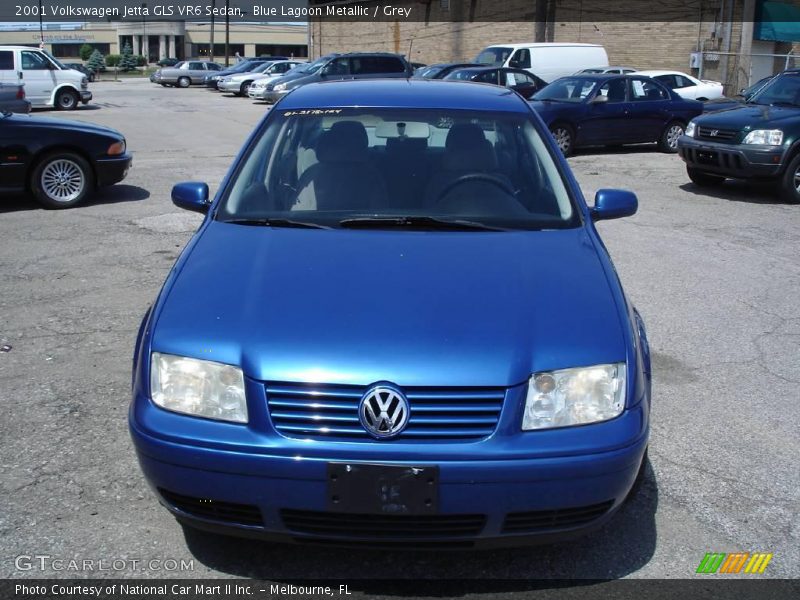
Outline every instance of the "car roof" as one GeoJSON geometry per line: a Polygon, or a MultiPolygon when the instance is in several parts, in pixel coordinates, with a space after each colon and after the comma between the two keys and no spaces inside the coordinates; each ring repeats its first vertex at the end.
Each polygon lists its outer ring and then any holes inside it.
{"type": "Polygon", "coordinates": [[[356,107],[479,110],[528,113],[531,109],[527,103],[513,91],[500,86],[476,84],[466,85],[462,82],[420,79],[376,79],[367,80],[335,81],[309,84],[297,88],[285,97],[277,107],[281,109],[302,109],[356,107]]]}
{"type": "Polygon", "coordinates": [[[689,75],[680,71],[666,70],[642,70],[637,72],[637,74],[650,76],[655,75],[676,74],[685,75],[689,75]]]}

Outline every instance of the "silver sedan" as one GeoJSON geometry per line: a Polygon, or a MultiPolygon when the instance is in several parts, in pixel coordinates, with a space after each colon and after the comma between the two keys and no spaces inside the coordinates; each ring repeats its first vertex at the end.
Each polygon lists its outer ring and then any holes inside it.
{"type": "Polygon", "coordinates": [[[163,86],[174,86],[184,88],[194,85],[199,85],[203,83],[204,77],[212,71],[219,71],[223,68],[216,63],[208,61],[186,61],[175,67],[158,69],[153,75],[152,80],[157,83],[163,86]]]}

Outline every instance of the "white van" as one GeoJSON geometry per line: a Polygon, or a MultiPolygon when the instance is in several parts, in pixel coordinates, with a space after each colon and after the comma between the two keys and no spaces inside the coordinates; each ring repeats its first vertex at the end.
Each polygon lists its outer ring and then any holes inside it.
{"type": "Polygon", "coordinates": [[[523,43],[519,44],[502,44],[492,45],[484,49],[475,60],[476,63],[499,66],[525,69],[549,83],[560,77],[570,75],[586,68],[605,67],[609,65],[607,54],[603,46],[594,44],[568,43],[523,43]]]}
{"type": "Polygon", "coordinates": [[[74,110],[80,103],[87,104],[92,98],[92,94],[88,90],[88,80],[81,72],[69,69],[45,51],[33,47],[21,46],[0,46],[0,83],[17,85],[24,84],[27,99],[31,102],[32,107],[53,107],[63,110],[74,110]]]}

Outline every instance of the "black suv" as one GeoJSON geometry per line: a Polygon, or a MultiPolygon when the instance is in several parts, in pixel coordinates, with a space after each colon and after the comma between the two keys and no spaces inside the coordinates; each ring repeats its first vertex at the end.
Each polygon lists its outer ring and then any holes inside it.
{"type": "Polygon", "coordinates": [[[268,102],[276,102],[292,90],[303,85],[315,82],[354,79],[385,78],[409,78],[413,73],[413,68],[402,55],[376,52],[371,53],[360,52],[358,53],[334,54],[324,56],[302,67],[293,70],[291,74],[268,83],[265,98],[268,102]]]}
{"type": "Polygon", "coordinates": [[[692,120],[686,127],[685,134],[678,141],[678,153],[686,163],[688,176],[697,186],[711,186],[720,184],[727,178],[765,180],[778,182],[781,197],[788,202],[800,204],[800,70],[787,70],[775,77],[737,108],[704,114],[692,120]]]}

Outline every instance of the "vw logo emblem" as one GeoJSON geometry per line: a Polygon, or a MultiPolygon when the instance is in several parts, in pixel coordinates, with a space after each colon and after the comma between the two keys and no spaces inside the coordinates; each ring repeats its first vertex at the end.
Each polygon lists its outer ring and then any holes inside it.
{"type": "Polygon", "coordinates": [[[398,435],[404,430],[408,422],[410,410],[408,402],[404,395],[396,389],[382,385],[378,385],[369,389],[362,398],[359,407],[359,418],[362,425],[369,434],[378,439],[389,439],[398,435]]]}

